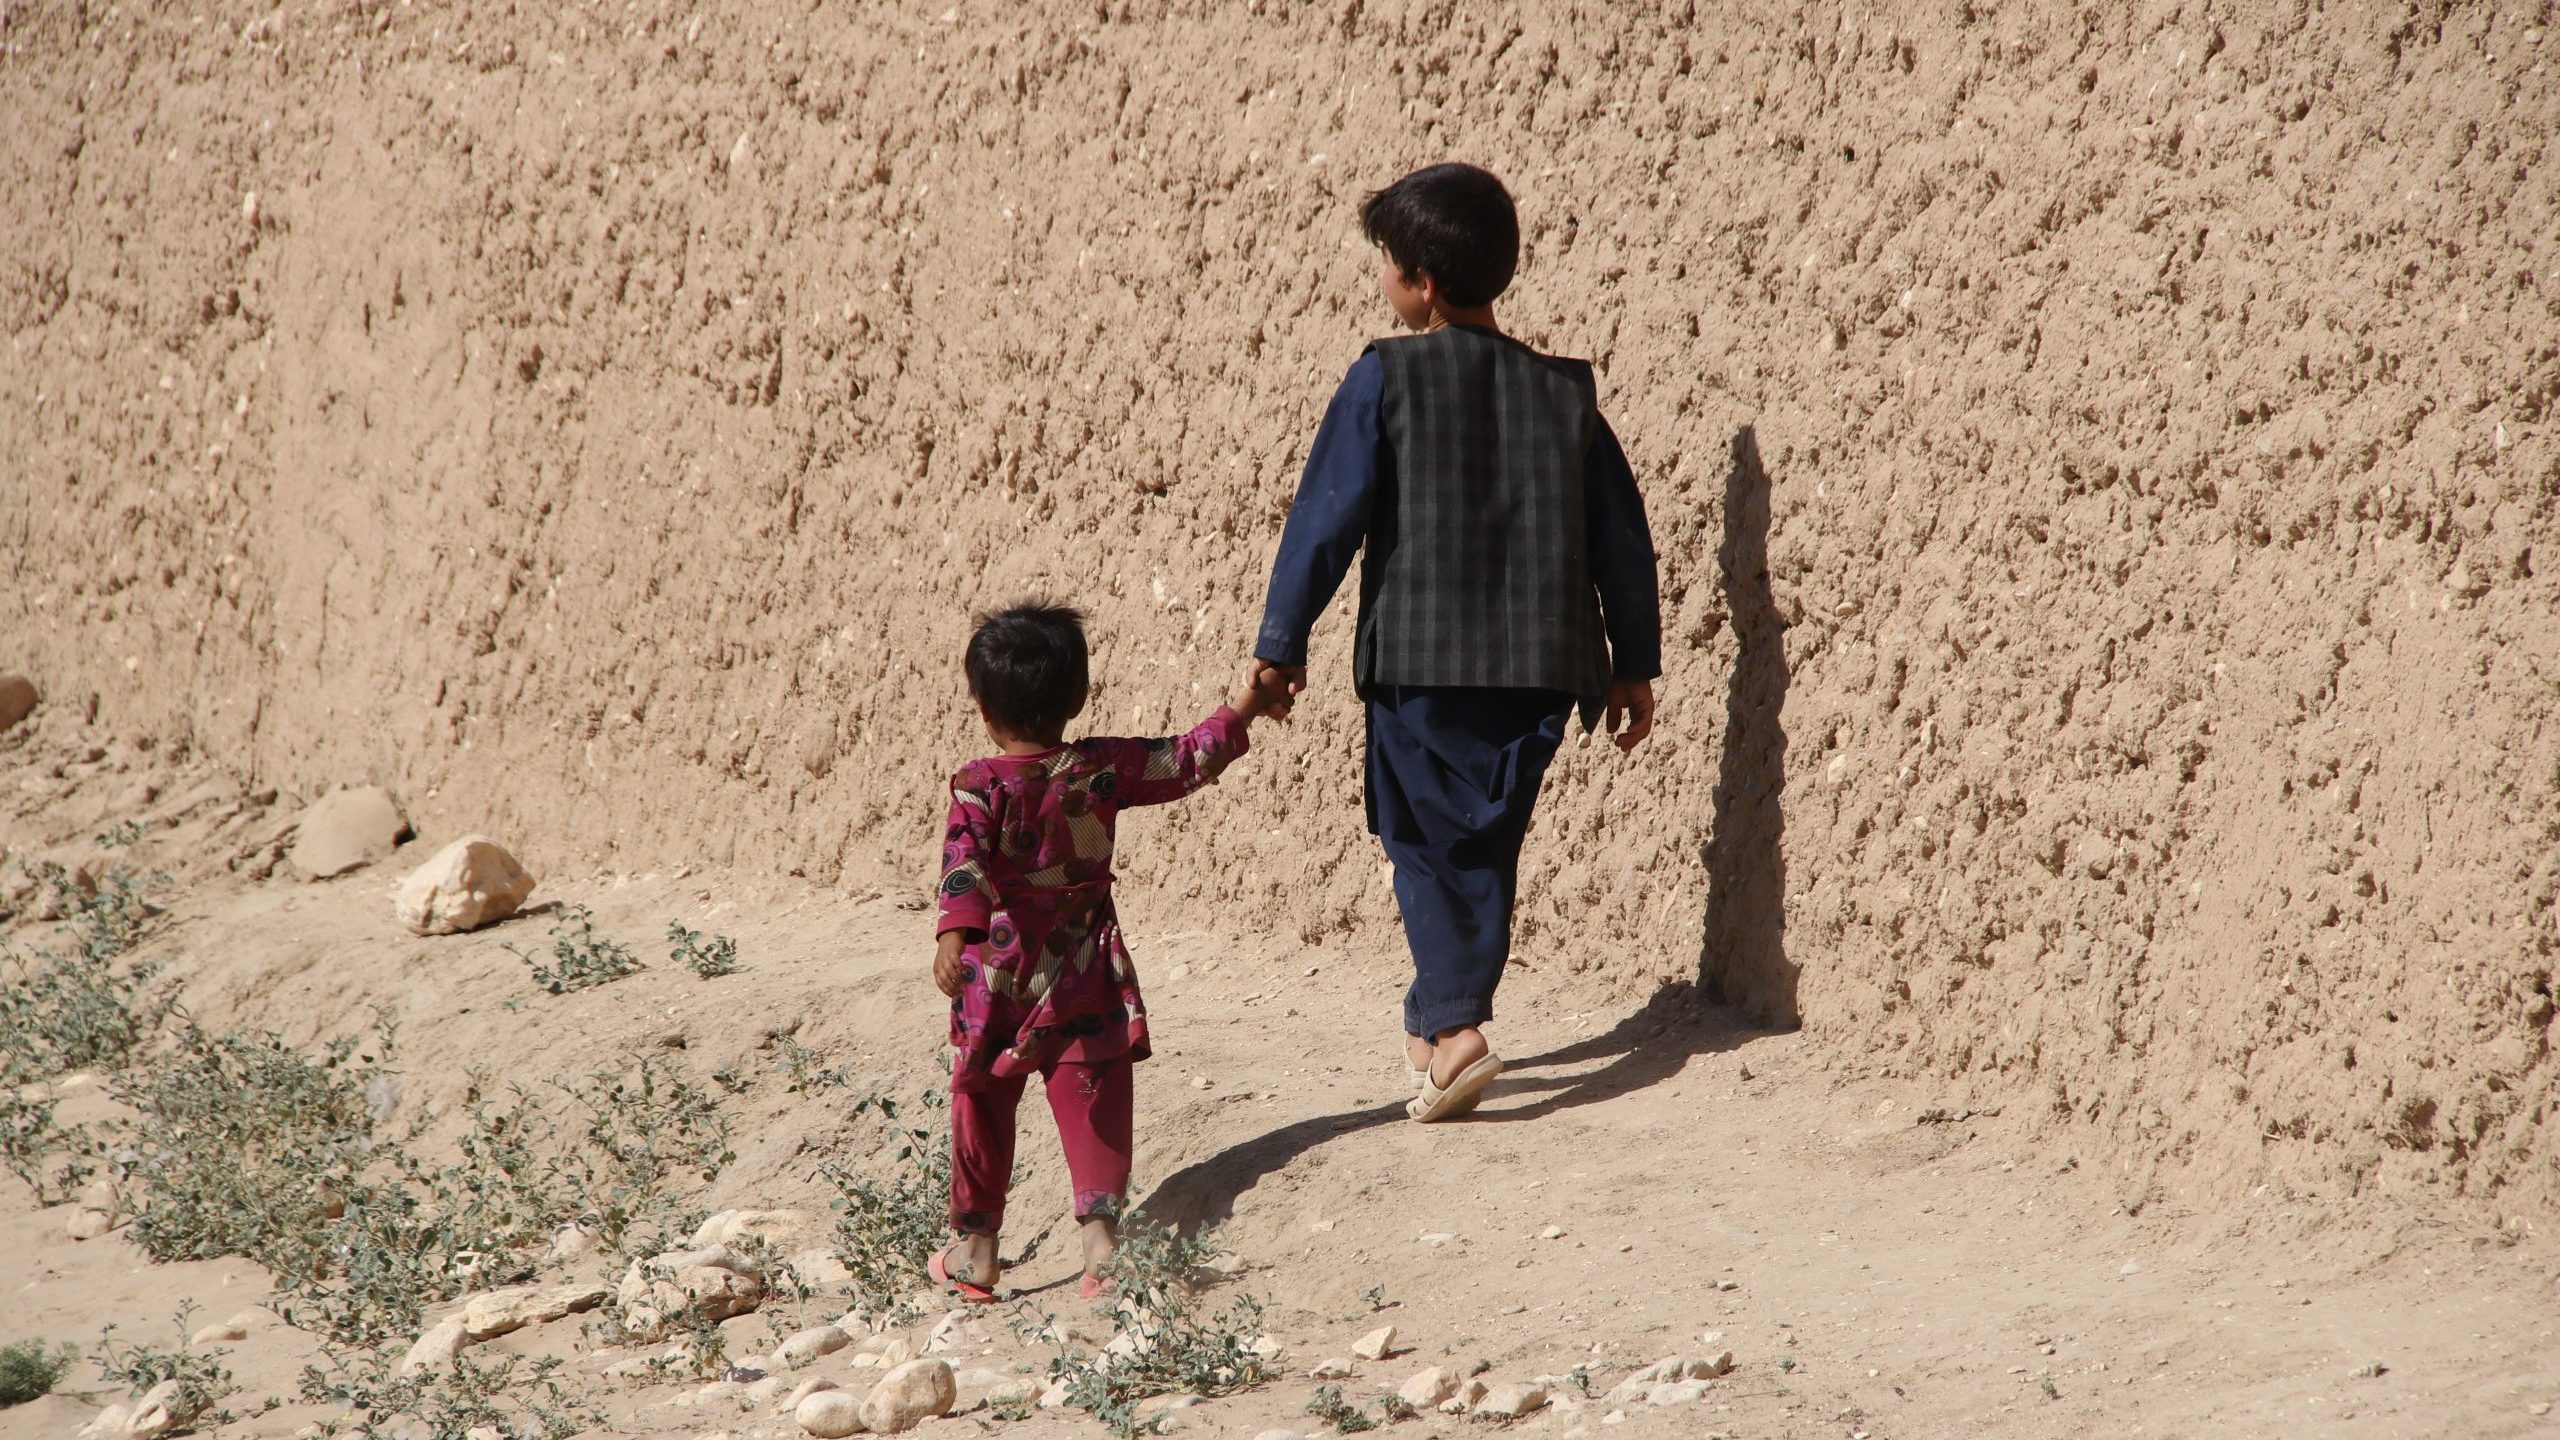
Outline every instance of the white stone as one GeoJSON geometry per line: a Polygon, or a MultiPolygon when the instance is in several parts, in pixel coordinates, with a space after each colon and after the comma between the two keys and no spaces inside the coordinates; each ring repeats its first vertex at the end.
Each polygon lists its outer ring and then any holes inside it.
{"type": "Polygon", "coordinates": [[[84,1206],[76,1208],[65,1223],[65,1234],[74,1241],[85,1241],[103,1237],[113,1228],[113,1218],[108,1211],[94,1206],[84,1206]]]}
{"type": "Polygon", "coordinates": [[[510,916],[519,909],[538,883],[508,851],[484,835],[466,835],[441,849],[404,879],[394,899],[394,915],[409,931],[422,936],[462,933],[510,916]]]}
{"type": "Polygon", "coordinates": [[[792,1269],[806,1285],[818,1289],[827,1289],[848,1284],[852,1278],[852,1272],[831,1249],[819,1248],[802,1251],[789,1258],[792,1269]]]}
{"type": "Polygon", "coordinates": [[[776,1235],[800,1228],[807,1220],[805,1213],[789,1210],[733,1209],[716,1213],[702,1223],[692,1237],[692,1245],[701,1249],[731,1246],[742,1240],[754,1237],[771,1238],[776,1235]]]}
{"type": "Polygon", "coordinates": [[[1471,1377],[1462,1380],[1450,1399],[1463,1409],[1471,1409],[1483,1400],[1489,1388],[1486,1382],[1479,1378],[1471,1377]]]}
{"type": "Polygon", "coordinates": [[[474,1341],[488,1340],[532,1324],[545,1323],[600,1306],[612,1293],[604,1286],[591,1283],[548,1286],[530,1285],[518,1286],[473,1296],[464,1301],[460,1316],[467,1339],[474,1341]]]}
{"type": "Polygon", "coordinates": [[[549,1247],[549,1257],[556,1263],[570,1263],[593,1254],[598,1247],[598,1239],[595,1233],[581,1224],[571,1223],[563,1225],[556,1230],[549,1247]]]}
{"type": "Polygon", "coordinates": [[[1397,1336],[1396,1326],[1388,1325],[1379,1328],[1361,1337],[1352,1347],[1354,1356],[1366,1360],[1380,1360],[1395,1352],[1397,1336]]]}
{"type": "Polygon", "coordinates": [[[887,1372],[860,1405],[860,1420],[867,1430],[884,1434],[904,1432],[927,1419],[948,1414],[957,1399],[956,1381],[949,1365],[938,1359],[911,1360],[887,1372]]]}
{"type": "Polygon", "coordinates": [[[803,1379],[791,1389],[779,1408],[796,1413],[800,1404],[812,1395],[829,1391],[835,1391],[840,1388],[835,1381],[821,1376],[811,1376],[803,1379]]]}
{"type": "Polygon", "coordinates": [[[775,1358],[781,1365],[795,1369],[808,1365],[823,1356],[835,1353],[851,1343],[851,1337],[835,1325],[829,1324],[810,1328],[796,1333],[783,1342],[774,1352],[775,1358]]]}
{"type": "Polygon", "coordinates": [[[453,1315],[428,1328],[413,1344],[400,1364],[400,1374],[404,1377],[449,1364],[467,1341],[467,1332],[461,1315],[453,1315]]]}
{"type": "Polygon", "coordinates": [[[1645,1398],[1649,1406],[1662,1407],[1693,1403],[1701,1399],[1711,1388],[1710,1382],[1703,1380],[1667,1381],[1653,1386],[1645,1398]]]}
{"type": "Polygon", "coordinates": [[[1547,1405],[1551,1394],[1545,1385],[1534,1382],[1511,1382],[1492,1389],[1473,1409],[1476,1413],[1506,1418],[1517,1418],[1534,1412],[1547,1405]]]}
{"type": "Polygon", "coordinates": [[[799,1427],[822,1440],[829,1440],[863,1430],[863,1403],[849,1392],[838,1389],[823,1389],[812,1396],[801,1396],[801,1402],[791,1407],[791,1419],[799,1423],[799,1427]]]}
{"type": "Polygon", "coordinates": [[[234,1322],[226,1322],[201,1328],[190,1337],[190,1346],[201,1347],[239,1342],[247,1338],[247,1329],[234,1322]]]}
{"type": "Polygon", "coordinates": [[[389,794],[379,787],[365,786],[339,790],[320,799],[296,817],[296,838],[287,858],[297,871],[311,879],[329,879],[391,855],[409,826],[389,794]]]}
{"type": "Polygon", "coordinates": [[[1341,1357],[1333,1357],[1320,1362],[1310,1371],[1310,1377],[1317,1380],[1345,1379],[1354,1373],[1355,1368],[1351,1360],[1341,1357]]]}
{"type": "Polygon", "coordinates": [[[1431,1409],[1456,1393],[1462,1378],[1456,1370],[1446,1366],[1428,1369],[1408,1379],[1397,1392],[1400,1399],[1417,1409],[1431,1409]]]}
{"type": "Polygon", "coordinates": [[[1040,1395],[1037,1404],[1040,1409],[1061,1409],[1067,1404],[1071,1388],[1065,1380],[1053,1381],[1040,1395]]]}

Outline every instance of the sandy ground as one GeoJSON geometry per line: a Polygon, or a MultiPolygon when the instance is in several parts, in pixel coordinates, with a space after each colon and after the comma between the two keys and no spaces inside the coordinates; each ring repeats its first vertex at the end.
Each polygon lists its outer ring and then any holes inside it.
{"type": "MultiPolygon", "coordinates": [[[[1138,1182],[1149,1211],[1217,1231],[1247,1267],[1231,1287],[1270,1298],[1270,1331],[1287,1347],[1282,1380],[1182,1415],[1183,1428],[1238,1435],[1305,1421],[1306,1370],[1381,1322],[1414,1348],[1345,1382],[1355,1398],[1433,1363],[1488,1361],[1497,1381],[1588,1367],[1602,1392],[1627,1370],[1719,1333],[1738,1367],[1693,1407],[1628,1410],[1613,1430],[1670,1436],[2488,1436],[2560,1434],[2560,1418],[2530,1408],[2560,1400],[2560,1260],[2544,1236],[2493,1232],[2381,1195],[2274,1186],[2205,1212],[2157,1199],[2129,1213],[2127,1177],[2005,1114],[1940,1119],[1944,1089],[1860,1072],[1806,1034],[1768,1034],[1670,988],[1647,1004],[1591,1003],[1570,977],[1523,968],[1507,986],[1498,1040],[1515,1067],[1475,1120],[1426,1130],[1402,1120],[1392,930],[1312,950],[1289,938],[1166,929],[1132,917],[1161,1047],[1141,1072],[1138,1182]]],[[[942,1009],[927,980],[923,893],[860,893],[718,873],[548,877],[536,899],[591,904],[605,932],[645,943],[674,920],[738,937],[745,969],[708,983],[666,966],[565,998],[535,994],[509,945],[541,938],[539,913],[470,936],[420,941],[393,924],[388,895],[414,844],[388,865],[320,884],[209,875],[178,886],[146,950],[205,1024],[272,1027],[300,1042],[365,1029],[377,1004],[400,1019],[401,1121],[451,1115],[467,1084],[572,1077],[651,1052],[701,1078],[725,1063],[753,1078],[730,1106],[740,1156],[704,1203],[824,1209],[815,1164],[858,1149],[852,1098],[867,1089],[910,1094],[934,1082],[942,1009]],[[762,1043],[783,1028],[854,1078],[850,1087],[791,1096],[762,1043]]],[[[152,1266],[119,1235],[81,1244],[13,1183],[0,1191],[8,1335],[91,1341],[102,1324],[165,1343],[166,1317],[183,1298],[218,1319],[264,1298],[266,1279],[244,1261],[152,1266]]],[[[629,1352],[586,1353],[573,1320],[495,1342],[506,1349],[567,1355],[625,1435],[793,1434],[778,1421],[673,1402],[680,1388],[618,1390],[592,1373],[629,1352]]],[[[1069,1290],[1062,1171],[1036,1105],[1025,1112],[1029,1169],[1007,1250],[1051,1231],[1012,1283],[1090,1335],[1069,1290]]],[[[249,1399],[287,1394],[313,1343],[269,1321],[229,1354],[249,1399]]],[[[105,1397],[94,1390],[0,1413],[8,1439],[62,1436],[105,1397]]],[[[1008,1374],[1044,1358],[985,1321],[952,1357],[1008,1374]]],[[[1591,1402],[1520,1423],[1538,1434],[1577,1435],[1606,1424],[1611,1407],[1591,1402]]],[[[283,1437],[321,1414],[296,1404],[221,1433],[283,1437]]],[[[1046,1414],[1001,1429],[1031,1435],[1096,1431],[1046,1414]]],[[[761,1348],[763,1320],[731,1321],[733,1356],[761,1348]]],[[[1477,1425],[1433,1415],[1399,1433],[1465,1435],[1477,1425]]],[[[97,1113],[96,1087],[73,1087],[67,1118],[97,1113]]],[[[977,1434],[967,1418],[924,1433],[977,1434]]]]}
{"type": "MultiPolygon", "coordinates": [[[[1529,342],[1592,360],[1654,517],[1669,639],[1659,736],[1640,763],[1559,764],[1527,862],[1523,949],[1625,1004],[1682,975],[1879,1068],[1936,1079],[2075,1144],[2150,1162],[2161,1195],[2347,1182],[2498,1220],[2560,1212],[2560,729],[2550,718],[2560,659],[2559,35],[2545,6],[1676,5],[932,3],[809,8],[731,0],[505,7],[383,0],[142,6],[11,0],[0,34],[0,671],[31,674],[54,709],[213,758],[291,799],[380,783],[429,835],[484,830],[560,874],[702,865],[858,887],[911,882],[935,844],[943,780],[978,740],[955,663],[972,610],[1041,588],[1095,611],[1098,727],[1167,734],[1195,722],[1243,658],[1299,466],[1333,385],[1387,318],[1354,219],[1361,194],[1416,165],[1459,155],[1508,175],[1523,205],[1524,267],[1500,317],[1529,342]]],[[[1267,929],[1316,945],[1392,921],[1388,887],[1360,823],[1345,613],[1316,635],[1316,697],[1290,740],[1124,847],[1125,873],[1171,925],[1267,929]]]]}

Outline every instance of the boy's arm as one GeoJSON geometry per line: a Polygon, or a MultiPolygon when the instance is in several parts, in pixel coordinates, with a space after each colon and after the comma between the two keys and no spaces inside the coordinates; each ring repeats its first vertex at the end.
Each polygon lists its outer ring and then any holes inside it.
{"type": "Polygon", "coordinates": [[[1638,486],[1620,443],[1604,418],[1599,421],[1586,469],[1587,530],[1592,579],[1599,593],[1613,670],[1607,726],[1624,751],[1648,736],[1654,712],[1650,682],[1661,674],[1660,608],[1657,558],[1638,486]],[[1625,732],[1619,729],[1622,714],[1629,723],[1625,732]]]}
{"type": "Polygon", "coordinates": [[[1254,650],[1256,658],[1285,671],[1303,670],[1311,628],[1332,598],[1366,538],[1377,483],[1383,365],[1374,354],[1364,354],[1350,369],[1333,398],[1312,445],[1273,566],[1264,615],[1254,650]]]}

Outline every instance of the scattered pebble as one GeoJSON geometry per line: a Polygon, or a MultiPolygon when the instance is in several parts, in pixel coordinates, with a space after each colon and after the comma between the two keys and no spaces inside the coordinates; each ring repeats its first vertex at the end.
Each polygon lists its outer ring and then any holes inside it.
{"type": "Polygon", "coordinates": [[[1548,1404],[1551,1395],[1546,1385],[1536,1382],[1511,1382],[1489,1391],[1474,1408],[1476,1413],[1504,1418],[1517,1418],[1532,1413],[1548,1404]]]}
{"type": "Polygon", "coordinates": [[[1397,1327],[1388,1324],[1361,1337],[1353,1346],[1353,1353],[1357,1358],[1374,1361],[1383,1359],[1396,1351],[1397,1327]]]}
{"type": "Polygon", "coordinates": [[[1551,1224],[1540,1230],[1538,1238],[1545,1240],[1554,1240],[1565,1238],[1567,1232],[1563,1227],[1551,1224]]]}
{"type": "Polygon", "coordinates": [[[861,1402],[851,1393],[839,1390],[829,1390],[808,1395],[794,1408],[793,1418],[803,1431],[822,1440],[833,1440],[858,1433],[863,1427],[860,1411],[861,1402]]]}
{"type": "Polygon", "coordinates": [[[948,1414],[957,1400],[956,1380],[949,1365],[938,1359],[912,1360],[889,1371],[862,1402],[858,1414],[863,1427],[875,1433],[886,1434],[907,1431],[925,1420],[948,1414]]]}
{"type": "Polygon", "coordinates": [[[1434,1408],[1456,1392],[1463,1378],[1451,1367],[1440,1366],[1425,1370],[1408,1379],[1397,1392],[1401,1400],[1419,1410],[1434,1408]]]}
{"type": "Polygon", "coordinates": [[[1349,1358],[1334,1357],[1321,1361],[1309,1372],[1311,1378],[1318,1380],[1328,1380],[1346,1378],[1355,1373],[1355,1367],[1349,1358]]]}

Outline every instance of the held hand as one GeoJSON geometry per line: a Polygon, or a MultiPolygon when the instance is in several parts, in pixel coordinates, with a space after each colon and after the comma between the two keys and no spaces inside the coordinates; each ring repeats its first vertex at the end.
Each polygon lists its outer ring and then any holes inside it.
{"type": "Polygon", "coordinates": [[[1612,682],[1607,696],[1604,724],[1614,743],[1623,753],[1630,752],[1651,733],[1655,711],[1651,681],[1612,682]]]}
{"type": "Polygon", "coordinates": [[[1247,690],[1239,696],[1234,708],[1247,720],[1266,715],[1284,722],[1291,717],[1296,695],[1304,689],[1304,667],[1282,667],[1257,659],[1249,663],[1246,676],[1247,690]]]}
{"type": "Polygon", "coordinates": [[[933,967],[933,978],[937,988],[947,997],[957,997],[962,987],[963,977],[962,955],[967,940],[962,930],[945,931],[939,937],[933,967]]]}

